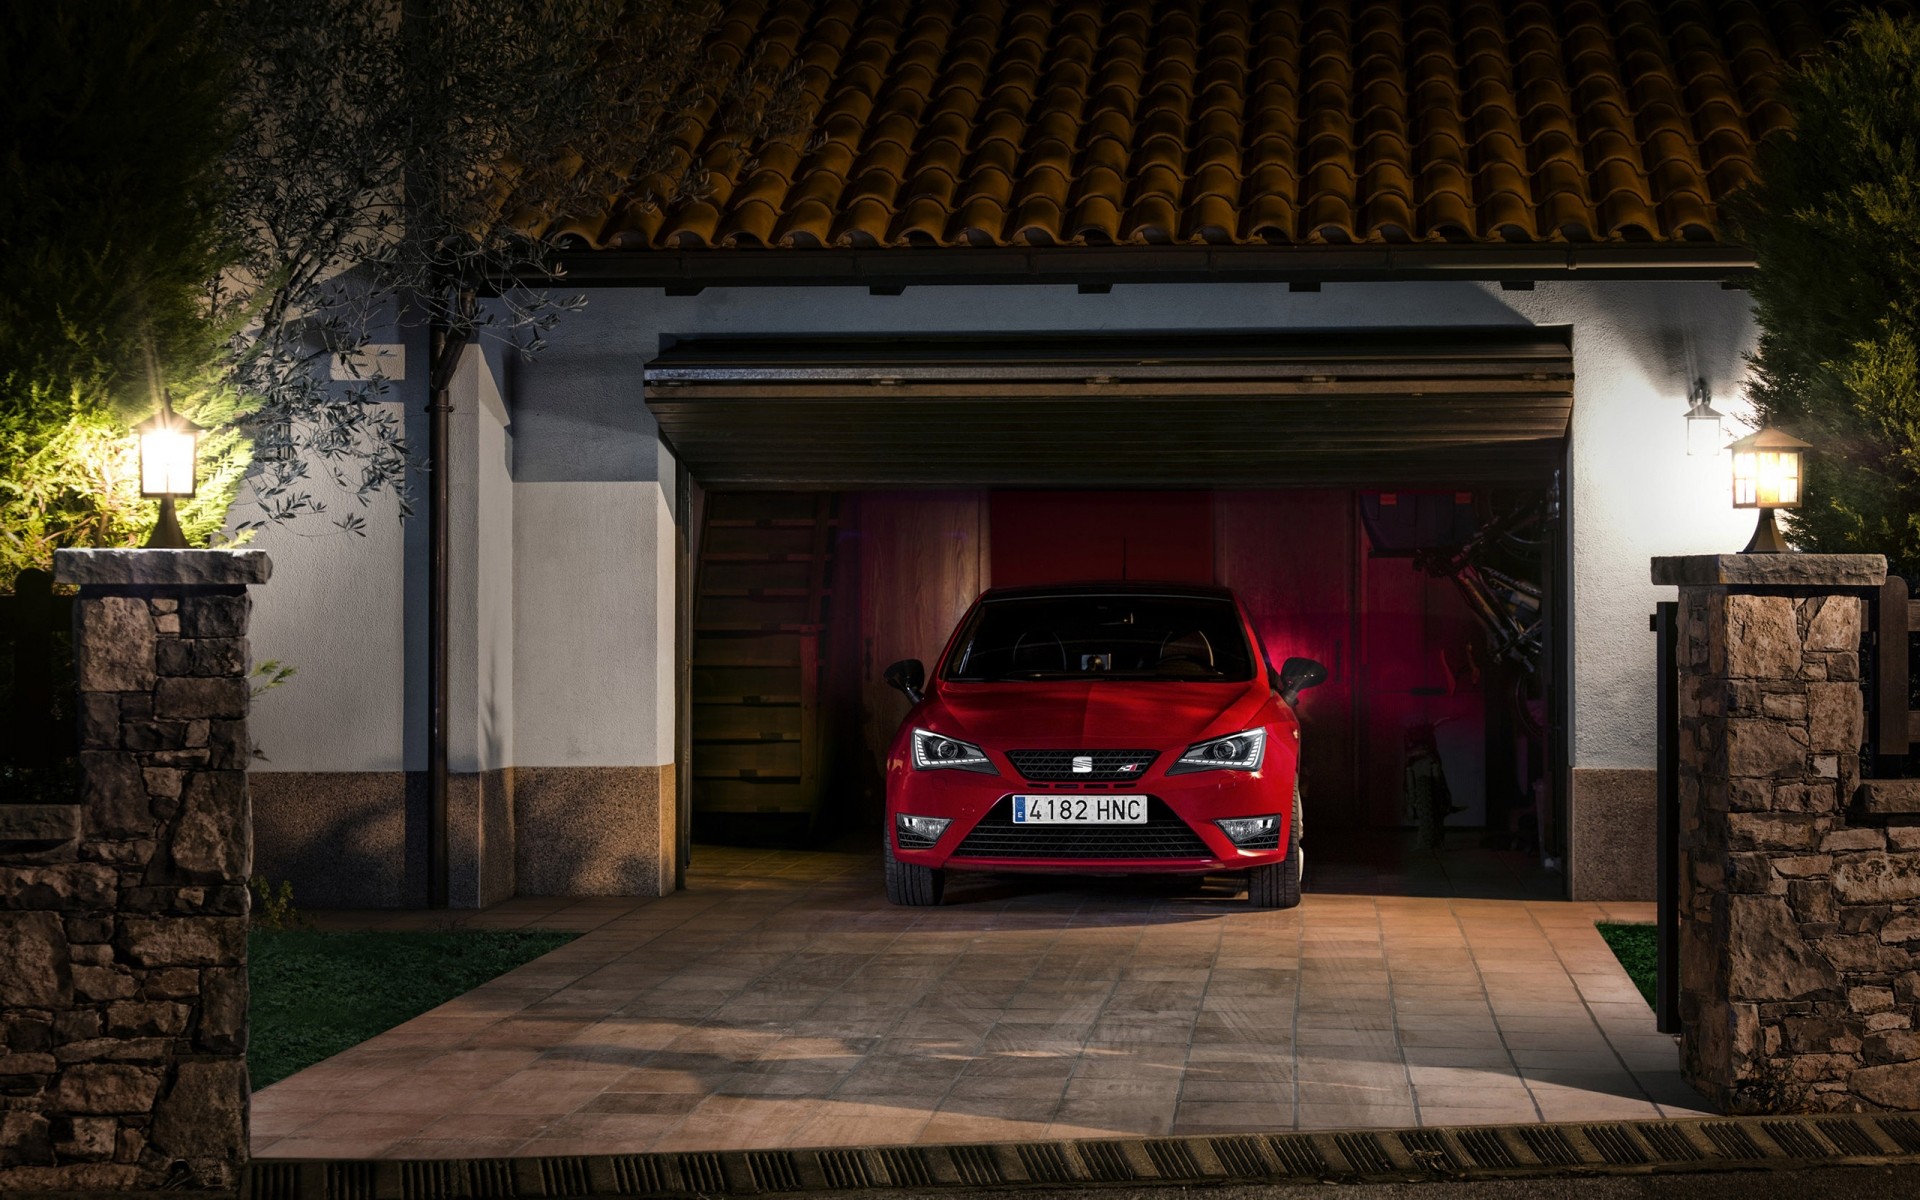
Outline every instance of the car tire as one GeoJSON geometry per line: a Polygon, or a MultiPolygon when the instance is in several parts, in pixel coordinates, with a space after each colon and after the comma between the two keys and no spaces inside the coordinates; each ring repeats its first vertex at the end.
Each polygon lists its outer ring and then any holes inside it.
{"type": "Polygon", "coordinates": [[[883,832],[884,868],[885,888],[888,900],[895,905],[910,906],[939,906],[943,901],[946,870],[899,861],[895,856],[892,837],[889,832],[883,832]]]}
{"type": "Polygon", "coordinates": [[[1301,845],[1301,824],[1302,808],[1299,790],[1296,783],[1290,827],[1287,857],[1282,862],[1250,869],[1248,880],[1248,899],[1252,908],[1285,909],[1298,906],[1301,900],[1301,887],[1304,857],[1301,845]]]}

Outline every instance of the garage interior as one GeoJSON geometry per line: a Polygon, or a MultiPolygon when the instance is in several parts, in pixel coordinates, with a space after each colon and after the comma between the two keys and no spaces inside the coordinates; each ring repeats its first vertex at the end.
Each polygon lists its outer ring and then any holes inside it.
{"type": "Polygon", "coordinates": [[[1573,386],[1568,331],[1525,327],[1511,330],[1165,338],[703,339],[667,346],[647,370],[647,403],[686,470],[681,611],[681,841],[867,845],[880,829],[885,749],[908,704],[880,680],[888,663],[912,656],[932,665],[968,603],[987,586],[1117,580],[1224,584],[1240,594],[1275,660],[1299,653],[1328,665],[1329,682],[1303,695],[1308,891],[1553,899],[1565,897],[1565,578],[1560,491],[1573,386]],[[1403,796],[1409,732],[1430,728],[1456,807],[1440,852],[1421,848],[1403,796]]]}

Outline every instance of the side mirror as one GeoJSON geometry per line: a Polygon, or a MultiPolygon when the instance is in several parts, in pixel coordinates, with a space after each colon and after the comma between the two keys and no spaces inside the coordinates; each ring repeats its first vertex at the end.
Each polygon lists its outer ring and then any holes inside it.
{"type": "Polygon", "coordinates": [[[1279,693],[1282,700],[1290,705],[1295,704],[1301,691],[1320,685],[1328,678],[1328,669],[1316,660],[1297,656],[1286,659],[1279,672],[1279,693]]]}
{"type": "Polygon", "coordinates": [[[887,685],[899,690],[913,703],[917,704],[924,698],[925,668],[921,661],[916,659],[907,659],[895,662],[886,668],[883,678],[887,685]]]}

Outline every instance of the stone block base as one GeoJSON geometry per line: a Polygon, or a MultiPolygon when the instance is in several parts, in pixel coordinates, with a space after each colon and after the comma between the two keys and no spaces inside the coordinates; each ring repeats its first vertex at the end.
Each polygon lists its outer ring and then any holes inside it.
{"type": "Polygon", "coordinates": [[[673,890],[675,837],[674,767],[520,767],[515,773],[516,871],[520,895],[664,895],[673,890]]]}
{"type": "MultiPolygon", "coordinates": [[[[450,884],[455,908],[484,907],[515,895],[660,895],[673,888],[674,813],[673,768],[669,766],[513,768],[452,776],[449,797],[450,884]]],[[[273,884],[291,881],[297,906],[318,908],[418,908],[426,904],[426,775],[421,772],[272,772],[253,775],[256,870],[273,884]]]]}

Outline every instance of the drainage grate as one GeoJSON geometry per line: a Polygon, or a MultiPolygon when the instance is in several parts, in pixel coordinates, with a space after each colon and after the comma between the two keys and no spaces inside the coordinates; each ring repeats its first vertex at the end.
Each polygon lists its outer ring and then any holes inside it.
{"type": "Polygon", "coordinates": [[[1519,1132],[1528,1149],[1538,1161],[1545,1165],[1570,1166],[1580,1163],[1581,1157],[1559,1129],[1548,1127],[1520,1127],[1519,1132]]]}
{"type": "Polygon", "coordinates": [[[932,1176],[924,1151],[916,1149],[887,1147],[877,1151],[893,1187],[927,1187],[932,1185],[932,1176]]]}
{"type": "Polygon", "coordinates": [[[1263,1178],[1271,1172],[1268,1163],[1260,1152],[1258,1140],[1250,1136],[1214,1137],[1210,1143],[1216,1157],[1225,1168],[1229,1176],[1240,1178],[1263,1178]]]}
{"type": "Polygon", "coordinates": [[[1614,1165],[1632,1165],[1645,1163],[1648,1159],[1626,1128],[1616,1124],[1582,1126],[1581,1131],[1598,1152],[1606,1163],[1614,1165]]]}
{"type": "Polygon", "coordinates": [[[1830,1148],[1810,1130],[1798,1123],[1786,1121],[1767,1121],[1760,1124],[1763,1131],[1786,1152],[1789,1157],[1800,1159],[1822,1159],[1836,1157],[1830,1148]]]}
{"type": "Polygon", "coordinates": [[[1075,1175],[1059,1143],[1025,1143],[1017,1147],[1018,1156],[1030,1179],[1036,1182],[1059,1183],[1074,1182],[1075,1175]]]}
{"type": "Polygon", "coordinates": [[[1920,1153],[1920,1123],[1909,1117],[1898,1117],[1879,1120],[1880,1130],[1889,1136],[1905,1153],[1920,1153]]]}
{"type": "Polygon", "coordinates": [[[374,1168],[371,1163],[339,1162],[327,1164],[325,1169],[326,1191],[327,1200],[374,1200],[374,1168]]]}
{"type": "Polygon", "coordinates": [[[1460,1169],[1462,1164],[1442,1135],[1429,1130],[1402,1131],[1398,1136],[1402,1145],[1417,1166],[1431,1171],[1454,1171],[1460,1169]]]}
{"type": "Polygon", "coordinates": [[[1170,1139],[1154,1139],[1144,1142],[1144,1148],[1148,1158],[1163,1179],[1197,1179],[1212,1173],[1203,1171],[1187,1142],[1170,1139]]]}
{"type": "Polygon", "coordinates": [[[949,1155],[962,1181],[970,1185],[989,1185],[1004,1182],[1001,1173],[989,1150],[978,1146],[958,1146],[949,1148],[949,1155]]]}
{"type": "Polygon", "coordinates": [[[1658,1156],[1668,1161],[1681,1162],[1700,1161],[1704,1156],[1703,1152],[1688,1138],[1680,1127],[1654,1124],[1644,1124],[1637,1127],[1640,1135],[1652,1148],[1658,1156]]]}
{"type": "Polygon", "coordinates": [[[466,1178],[465,1163],[455,1160],[418,1160],[402,1162],[400,1166],[401,1193],[405,1200],[436,1200],[440,1197],[458,1195],[465,1191],[466,1178]]]}
{"type": "Polygon", "coordinates": [[[1330,1169],[1324,1157],[1311,1138],[1305,1135],[1273,1135],[1266,1140],[1287,1173],[1291,1175],[1321,1177],[1329,1175],[1330,1169]]]}
{"type": "Polygon", "coordinates": [[[1765,1157],[1764,1153],[1743,1128],[1731,1122],[1706,1122],[1699,1127],[1714,1145],[1720,1157],[1738,1160],[1757,1160],[1765,1157]]]}
{"type": "Polygon", "coordinates": [[[1118,1144],[1113,1142],[1088,1142],[1080,1144],[1081,1157],[1093,1179],[1100,1182],[1123,1182],[1135,1179],[1137,1175],[1118,1144]]]}
{"type": "Polygon", "coordinates": [[[1392,1161],[1376,1138],[1372,1134],[1357,1133],[1335,1134],[1334,1143],[1356,1172],[1363,1174],[1389,1173],[1395,1169],[1392,1161]]]}
{"type": "Polygon", "coordinates": [[[254,1160],[248,1172],[249,1193],[253,1200],[297,1200],[299,1193],[299,1166],[291,1162],[254,1160]]]}
{"type": "Polygon", "coordinates": [[[1421,1174],[1457,1178],[1645,1173],[1666,1168],[1727,1171],[1843,1159],[1897,1162],[1920,1159],[1920,1115],[1825,1115],[1498,1126],[1195,1137],[1172,1136],[935,1147],[904,1146],[689,1153],[368,1162],[264,1160],[249,1165],[243,1190],[253,1200],[457,1200],[464,1198],[700,1195],[721,1197],[892,1189],[918,1196],[1000,1187],[1025,1179],[1035,1185],[1124,1184],[1151,1179],[1190,1184],[1206,1181],[1328,1180],[1421,1174]]]}
{"type": "Polygon", "coordinates": [[[1850,1156],[1877,1156],[1883,1153],[1867,1132],[1857,1123],[1850,1120],[1833,1118],[1814,1122],[1817,1128],[1842,1154],[1850,1156]]]}
{"type": "Polygon", "coordinates": [[[587,1159],[575,1157],[539,1158],[540,1173],[546,1196],[587,1196],[593,1193],[587,1159]]]}
{"type": "Polygon", "coordinates": [[[1463,1129],[1458,1134],[1458,1139],[1477,1165],[1488,1167],[1516,1167],[1521,1164],[1495,1132],[1485,1129],[1463,1129]]]}
{"type": "Polygon", "coordinates": [[[686,1190],[696,1192],[725,1193],[728,1189],[721,1159],[717,1153],[682,1153],[678,1158],[677,1164],[681,1178],[680,1186],[686,1190]]]}
{"type": "Polygon", "coordinates": [[[750,1152],[745,1156],[754,1183],[761,1191],[770,1192],[800,1191],[803,1186],[791,1153],[777,1152],[750,1152]]]}
{"type": "Polygon", "coordinates": [[[818,1159],[827,1183],[832,1188],[869,1188],[874,1186],[874,1179],[868,1169],[863,1155],[858,1150],[823,1150],[818,1152],[818,1159]]]}
{"type": "Polygon", "coordinates": [[[678,1190],[678,1181],[673,1177],[668,1160],[661,1156],[643,1155],[614,1157],[611,1161],[611,1173],[616,1187],[620,1192],[631,1195],[645,1195],[678,1190]]]}

